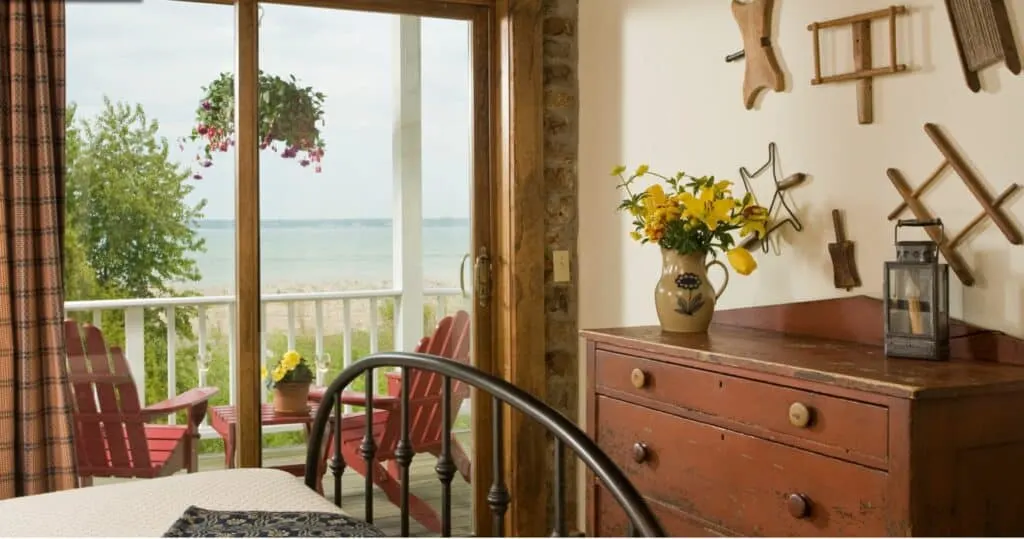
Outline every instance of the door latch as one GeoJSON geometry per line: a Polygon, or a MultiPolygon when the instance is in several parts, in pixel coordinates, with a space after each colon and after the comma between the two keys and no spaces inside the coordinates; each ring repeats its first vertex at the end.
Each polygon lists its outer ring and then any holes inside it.
{"type": "Polygon", "coordinates": [[[484,307],[488,306],[491,298],[491,262],[486,247],[481,247],[478,255],[475,260],[474,269],[475,284],[474,291],[477,296],[479,306],[484,307]]]}

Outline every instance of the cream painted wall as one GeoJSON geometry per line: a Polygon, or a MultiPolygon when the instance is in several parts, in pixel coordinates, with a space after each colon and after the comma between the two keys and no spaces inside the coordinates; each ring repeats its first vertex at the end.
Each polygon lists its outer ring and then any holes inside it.
{"type": "MultiPolygon", "coordinates": [[[[900,60],[911,65],[912,72],[875,79],[875,124],[857,124],[855,86],[851,83],[810,86],[813,69],[808,23],[889,6],[882,0],[778,0],[776,41],[788,84],[786,93],[765,93],[756,111],[745,111],[741,98],[744,63],[724,63],[724,56],[741,48],[740,36],[727,2],[720,0],[581,0],[579,64],[580,96],[579,234],[580,328],[657,323],[651,294],[661,266],[657,247],[635,245],[627,238],[628,220],[614,211],[620,197],[608,173],[613,165],[649,163],[654,170],[713,174],[739,181],[738,166],[755,169],[766,161],[768,141],[778,142],[782,175],[805,171],[811,179],[791,194],[806,231],[785,233],[775,253],[756,255],[761,268],[750,277],[734,275],[719,307],[759,305],[859,294],[881,297],[882,262],[892,257],[892,225],[885,216],[901,200],[884,173],[888,167],[900,168],[913,186],[923,181],[940,162],[941,156],[921,127],[926,122],[938,123],[962,150],[994,194],[1013,181],[1022,182],[1021,128],[1024,124],[1024,76],[1014,76],[1001,65],[985,70],[982,93],[971,94],[964,81],[943,1],[914,0],[907,3],[913,12],[898,25],[900,60]],[[849,293],[834,289],[826,244],[833,240],[830,209],[844,210],[849,238],[856,242],[857,263],[865,286],[849,293]]],[[[962,316],[968,321],[1024,338],[1024,246],[1011,246],[995,226],[988,223],[960,249],[977,278],[977,285],[962,292],[962,316]]],[[[924,200],[954,233],[981,209],[956,174],[947,172],[924,200]]],[[[852,70],[849,28],[822,34],[823,73],[852,70]]],[[[885,21],[874,23],[875,62],[888,59],[885,21]]],[[[1021,42],[1024,23],[1024,0],[1008,0],[1021,42]]],[[[753,181],[756,194],[765,205],[771,196],[771,179],[762,177],[753,181]]],[[[1007,211],[1019,226],[1024,204],[1014,196],[1007,211]]],[[[951,282],[954,298],[962,286],[954,277],[951,282]]]]}

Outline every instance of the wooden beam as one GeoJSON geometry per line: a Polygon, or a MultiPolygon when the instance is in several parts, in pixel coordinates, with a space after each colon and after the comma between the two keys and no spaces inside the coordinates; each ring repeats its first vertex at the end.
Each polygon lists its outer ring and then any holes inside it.
{"type": "MultiPolygon", "coordinates": [[[[472,18],[476,10],[482,7],[492,7],[496,0],[262,0],[261,3],[304,7],[397,14],[414,15],[465,20],[472,18]]],[[[174,0],[188,2],[209,4],[232,5],[235,0],[174,0]]]]}
{"type": "MultiPolygon", "coordinates": [[[[480,8],[471,21],[471,46],[473,97],[473,135],[472,166],[473,182],[471,215],[472,223],[472,255],[478,255],[483,247],[491,257],[491,287],[486,304],[482,305],[478,293],[473,299],[473,320],[472,345],[474,366],[486,372],[501,376],[501,368],[497,360],[495,294],[497,264],[493,261],[503,255],[497,251],[495,236],[499,227],[496,220],[500,214],[496,207],[500,171],[497,149],[501,147],[500,117],[501,113],[501,97],[497,83],[500,66],[500,49],[497,42],[497,19],[495,10],[480,8]]],[[[487,494],[494,477],[492,465],[494,454],[502,449],[493,443],[493,405],[490,396],[474,390],[471,394],[472,447],[474,464],[471,469],[474,523],[474,534],[479,537],[491,535],[490,512],[487,501],[487,494]]],[[[478,288],[474,281],[473,290],[478,288]]]]}
{"type": "MultiPolygon", "coordinates": [[[[504,359],[503,375],[511,383],[543,400],[546,396],[544,281],[545,239],[545,189],[543,171],[543,141],[542,0],[499,0],[501,50],[502,148],[498,190],[498,282],[497,323],[498,357],[504,359]]],[[[507,520],[509,536],[545,536],[551,533],[546,528],[549,497],[546,478],[548,438],[542,427],[516,413],[506,415],[503,453],[505,457],[511,503],[507,520]]]]}
{"type": "Polygon", "coordinates": [[[235,5],[237,57],[235,81],[236,178],[236,289],[237,328],[235,348],[237,352],[236,376],[237,392],[237,454],[239,467],[260,467],[262,456],[260,367],[263,361],[260,327],[261,302],[260,297],[260,228],[258,118],[258,21],[259,17],[257,0],[238,0],[235,5]]]}

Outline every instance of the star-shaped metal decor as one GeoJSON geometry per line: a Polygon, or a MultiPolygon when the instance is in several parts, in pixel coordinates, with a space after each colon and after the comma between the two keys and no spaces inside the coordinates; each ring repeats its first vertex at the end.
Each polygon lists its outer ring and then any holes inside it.
{"type": "Polygon", "coordinates": [[[768,209],[768,226],[765,236],[760,238],[752,235],[742,242],[741,246],[751,251],[760,243],[763,251],[767,253],[769,249],[767,238],[780,227],[788,223],[798,232],[803,230],[803,225],[785,199],[784,194],[787,190],[803,183],[807,175],[803,173],[796,173],[780,181],[778,175],[777,145],[773,142],[769,142],[769,157],[767,162],[753,173],[749,172],[747,168],[741,166],[739,170],[741,179],[747,192],[751,194],[755,203],[760,205],[750,183],[751,179],[758,177],[770,168],[775,188],[768,209]],[[786,216],[783,220],[772,219],[772,215],[783,209],[786,216]]]}

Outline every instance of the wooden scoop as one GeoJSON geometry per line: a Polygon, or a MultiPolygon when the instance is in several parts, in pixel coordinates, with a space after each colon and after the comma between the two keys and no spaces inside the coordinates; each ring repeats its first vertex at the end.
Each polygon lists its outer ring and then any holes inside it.
{"type": "Polygon", "coordinates": [[[848,291],[855,287],[859,287],[861,283],[855,264],[854,251],[854,244],[846,239],[839,210],[833,208],[832,215],[835,230],[836,242],[828,244],[828,248],[834,272],[834,287],[843,288],[848,291]]]}

